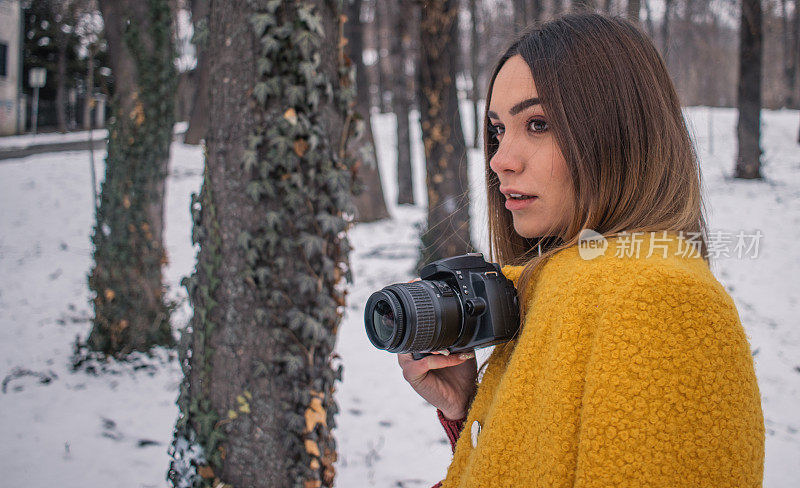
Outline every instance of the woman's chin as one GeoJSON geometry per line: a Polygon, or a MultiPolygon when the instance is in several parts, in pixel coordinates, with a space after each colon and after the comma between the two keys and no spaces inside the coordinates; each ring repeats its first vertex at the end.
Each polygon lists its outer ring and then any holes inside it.
{"type": "Polygon", "coordinates": [[[522,237],[529,239],[539,237],[543,234],[539,229],[524,225],[525,224],[518,224],[515,220],[514,225],[515,232],[522,237]]]}

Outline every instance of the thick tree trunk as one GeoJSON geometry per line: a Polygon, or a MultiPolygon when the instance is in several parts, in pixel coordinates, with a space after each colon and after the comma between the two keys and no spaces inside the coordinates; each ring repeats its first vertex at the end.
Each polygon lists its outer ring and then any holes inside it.
{"type": "Polygon", "coordinates": [[[458,37],[458,4],[456,0],[430,0],[422,4],[419,44],[421,51],[417,81],[418,99],[420,104],[421,122],[426,162],[426,177],[428,193],[427,229],[422,236],[421,264],[471,251],[466,147],[461,124],[455,82],[456,77],[455,62],[459,54],[458,37]]]}
{"type": "Polygon", "coordinates": [[[200,245],[195,272],[186,282],[194,313],[181,348],[181,361],[186,375],[179,400],[181,414],[176,427],[169,477],[174,486],[280,488],[333,486],[336,445],[332,433],[335,423],[334,381],[342,374],[332,368],[334,342],[345,303],[341,280],[349,277],[346,215],[352,212],[353,159],[345,151],[352,128],[350,63],[344,55],[343,17],[333,1],[278,2],[271,0],[211,0],[209,18],[210,108],[213,115],[206,141],[206,167],[201,194],[193,196],[194,240],[200,245]]]}
{"type": "Polygon", "coordinates": [[[760,169],[760,121],[761,99],[762,43],[762,13],[760,0],[743,0],[741,9],[740,34],[740,62],[738,92],[738,108],[739,116],[737,128],[738,151],[735,174],[736,178],[754,179],[761,178],[760,169]]]}
{"type": "Polygon", "coordinates": [[[359,14],[362,0],[356,0],[351,4],[346,5],[348,21],[344,26],[347,43],[345,48],[351,61],[355,63],[357,100],[356,111],[357,115],[363,123],[363,132],[359,138],[352,138],[348,150],[352,154],[359,160],[356,166],[357,175],[362,185],[361,192],[355,197],[356,217],[357,222],[371,222],[389,217],[383,192],[372,128],[369,98],[369,84],[362,54],[364,43],[363,31],[364,25],[360,21],[359,14]]]}
{"type": "Polygon", "coordinates": [[[92,238],[94,246],[94,266],[89,277],[89,285],[94,294],[94,325],[88,341],[92,349],[120,356],[134,350],[145,350],[156,344],[169,345],[173,343],[169,319],[169,310],[163,301],[162,268],[166,261],[163,239],[163,215],[164,185],[167,174],[174,116],[173,97],[175,85],[174,51],[170,29],[170,14],[167,1],[108,0],[100,2],[115,84],[115,95],[111,105],[115,120],[110,127],[105,179],[102,185],[99,210],[92,238]]]}
{"type": "Polygon", "coordinates": [[[392,103],[397,122],[397,175],[398,185],[397,204],[414,204],[413,179],[411,160],[410,128],[409,123],[410,99],[413,87],[411,83],[413,78],[406,71],[406,67],[411,58],[411,24],[408,20],[417,10],[411,3],[404,0],[392,0],[392,17],[395,21],[394,27],[395,31],[392,37],[392,64],[398,68],[393,78],[394,84],[392,103]]]}

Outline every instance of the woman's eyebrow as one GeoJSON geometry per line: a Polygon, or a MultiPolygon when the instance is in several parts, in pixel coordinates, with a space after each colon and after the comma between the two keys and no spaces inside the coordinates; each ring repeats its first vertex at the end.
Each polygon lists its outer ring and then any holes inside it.
{"type": "MultiPolygon", "coordinates": [[[[531,106],[538,105],[540,104],[540,98],[534,97],[520,102],[516,104],[510,109],[509,113],[511,116],[515,116],[523,110],[531,106]]],[[[493,111],[489,110],[487,113],[488,116],[492,118],[499,119],[498,115],[493,111]]]]}

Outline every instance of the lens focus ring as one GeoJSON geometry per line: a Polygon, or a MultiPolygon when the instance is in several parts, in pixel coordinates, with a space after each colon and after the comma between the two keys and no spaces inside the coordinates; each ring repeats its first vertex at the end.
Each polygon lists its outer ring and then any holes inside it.
{"type": "Polygon", "coordinates": [[[420,283],[416,282],[405,285],[410,294],[415,304],[417,313],[416,322],[416,333],[410,347],[410,351],[421,351],[430,347],[433,337],[436,323],[435,308],[431,296],[420,283]]]}

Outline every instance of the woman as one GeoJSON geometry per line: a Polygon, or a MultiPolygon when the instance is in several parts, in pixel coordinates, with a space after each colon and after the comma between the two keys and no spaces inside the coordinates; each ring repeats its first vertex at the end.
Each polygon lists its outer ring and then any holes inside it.
{"type": "Polygon", "coordinates": [[[702,487],[761,487],[764,455],[764,422],[750,348],[732,299],[709,270],[699,168],[674,87],[655,48],[642,32],[625,20],[593,14],[567,15],[526,31],[510,46],[493,71],[487,96],[484,132],[491,254],[519,289],[522,319],[520,331],[512,341],[495,347],[479,385],[474,354],[429,356],[416,362],[407,354],[397,355],[406,381],[435,407],[453,446],[454,456],[441,487],[702,487]]]}

